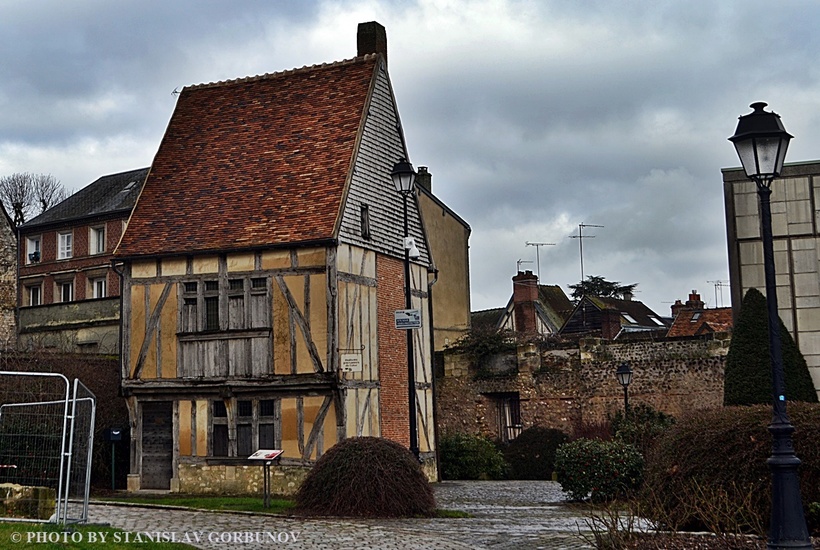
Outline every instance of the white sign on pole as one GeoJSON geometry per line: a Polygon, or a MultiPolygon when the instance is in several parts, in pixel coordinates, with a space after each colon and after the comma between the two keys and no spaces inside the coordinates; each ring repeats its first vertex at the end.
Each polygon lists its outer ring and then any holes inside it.
{"type": "Polygon", "coordinates": [[[421,328],[421,313],[419,309],[405,309],[401,310],[396,310],[394,314],[395,322],[395,329],[408,330],[421,328]]]}

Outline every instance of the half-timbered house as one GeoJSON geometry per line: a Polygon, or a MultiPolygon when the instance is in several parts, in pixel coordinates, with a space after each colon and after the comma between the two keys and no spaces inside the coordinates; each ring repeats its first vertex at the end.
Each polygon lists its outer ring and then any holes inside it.
{"type": "MultiPolygon", "coordinates": [[[[380,436],[409,445],[409,405],[406,333],[395,328],[394,311],[404,308],[403,198],[391,183],[391,168],[401,158],[409,157],[387,69],[385,30],[375,22],[359,25],[358,57],[346,61],[184,88],[116,254],[123,276],[123,315],[122,384],[131,416],[131,489],[168,489],[186,492],[250,492],[262,488],[262,467],[246,459],[256,448],[285,450],[273,477],[275,491],[293,492],[306,469],[339,439],[358,436],[380,436]]],[[[420,456],[430,476],[435,476],[435,463],[428,274],[432,261],[415,193],[409,201],[409,229],[421,254],[411,265],[412,302],[422,314],[422,328],[412,331],[420,456]]]]}

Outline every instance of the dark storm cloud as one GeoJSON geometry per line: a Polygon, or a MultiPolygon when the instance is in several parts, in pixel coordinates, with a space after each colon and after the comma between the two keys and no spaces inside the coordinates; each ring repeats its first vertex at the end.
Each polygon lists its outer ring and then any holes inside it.
{"type": "Polygon", "coordinates": [[[666,315],[669,303],[697,288],[706,300],[713,295],[707,281],[728,279],[720,168],[738,164],[728,137],[751,101],[767,100],[795,136],[788,161],[820,159],[820,32],[820,6],[806,0],[774,4],[762,0],[714,2],[460,0],[268,2],[268,1],[3,2],[0,9],[0,175],[16,171],[51,172],[73,186],[83,186],[102,174],[145,166],[151,162],[175,103],[171,91],[186,85],[251,75],[354,57],[356,23],[376,19],[387,27],[391,76],[413,164],[430,166],[434,192],[472,225],[471,276],[474,309],[504,306],[517,265],[537,271],[535,249],[525,241],[556,242],[540,249],[542,282],[567,286],[580,278],[578,223],[600,224],[583,242],[585,273],[639,285],[637,298],[666,315]]]}

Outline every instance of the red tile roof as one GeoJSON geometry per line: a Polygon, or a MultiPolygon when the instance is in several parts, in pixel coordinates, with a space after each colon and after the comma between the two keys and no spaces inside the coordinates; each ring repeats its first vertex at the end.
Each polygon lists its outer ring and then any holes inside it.
{"type": "Polygon", "coordinates": [[[674,321],[667,334],[668,337],[675,337],[692,336],[706,333],[719,332],[731,332],[733,324],[731,308],[716,308],[714,309],[684,309],[679,312],[674,321]]]}
{"type": "Polygon", "coordinates": [[[351,60],[237,80],[186,87],[182,92],[116,255],[127,257],[253,248],[333,238],[344,193],[379,57],[371,55],[351,60]]]}

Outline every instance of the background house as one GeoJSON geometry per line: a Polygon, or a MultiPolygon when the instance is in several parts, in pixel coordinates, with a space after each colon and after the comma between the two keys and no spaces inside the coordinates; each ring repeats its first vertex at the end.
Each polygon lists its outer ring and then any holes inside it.
{"type": "Polygon", "coordinates": [[[641,333],[645,335],[654,334],[661,337],[665,336],[670,324],[668,320],[660,316],[640,301],[634,300],[592,296],[583,297],[578,303],[560,331],[560,335],[567,336],[595,335],[606,340],[613,340],[641,333]]]}
{"type": "Polygon", "coordinates": [[[668,337],[681,337],[723,332],[731,332],[733,325],[732,308],[715,308],[707,309],[699,294],[693,289],[687,301],[683,303],[679,299],[671,306],[673,321],[667,334],[668,337]]]}
{"type": "MultiPolygon", "coordinates": [[[[260,447],[285,450],[274,480],[274,491],[293,492],[306,469],[338,440],[355,436],[381,436],[408,445],[409,410],[406,332],[395,329],[394,312],[404,308],[403,198],[391,183],[391,168],[402,157],[409,158],[387,69],[385,29],[376,22],[359,25],[358,58],[266,75],[184,88],[116,255],[124,274],[122,384],[131,417],[132,450],[129,489],[152,488],[186,491],[248,492],[261,485],[262,468],[248,465],[247,456],[260,447]]],[[[415,408],[421,458],[431,477],[435,477],[435,429],[433,412],[431,327],[428,276],[432,258],[416,194],[409,196],[409,226],[421,256],[411,266],[412,303],[422,314],[422,328],[412,332],[415,369],[415,408]]]]}
{"type": "MultiPolygon", "coordinates": [[[[791,333],[807,363],[816,389],[820,390],[820,205],[820,161],[785,164],[782,175],[772,183],[771,205],[778,307],[780,317],[791,333]]],[[[746,178],[742,168],[728,168],[721,170],[723,175],[732,306],[736,317],[739,312],[743,296],[751,288],[758,288],[765,296],[765,279],[757,193],[755,183],[746,178]]]]}
{"type": "Polygon", "coordinates": [[[54,348],[65,352],[87,352],[114,354],[119,352],[119,311],[120,278],[111,265],[113,251],[121,236],[149,170],[144,168],[102,177],[38,216],[18,227],[19,239],[17,301],[19,305],[18,344],[20,349],[54,348]]]}
{"type": "Polygon", "coordinates": [[[434,272],[429,275],[434,283],[430,290],[431,294],[434,346],[436,353],[463,336],[470,326],[469,238],[471,231],[470,225],[432,193],[432,176],[427,167],[419,166],[416,181],[419,206],[429,243],[434,272]]]}

